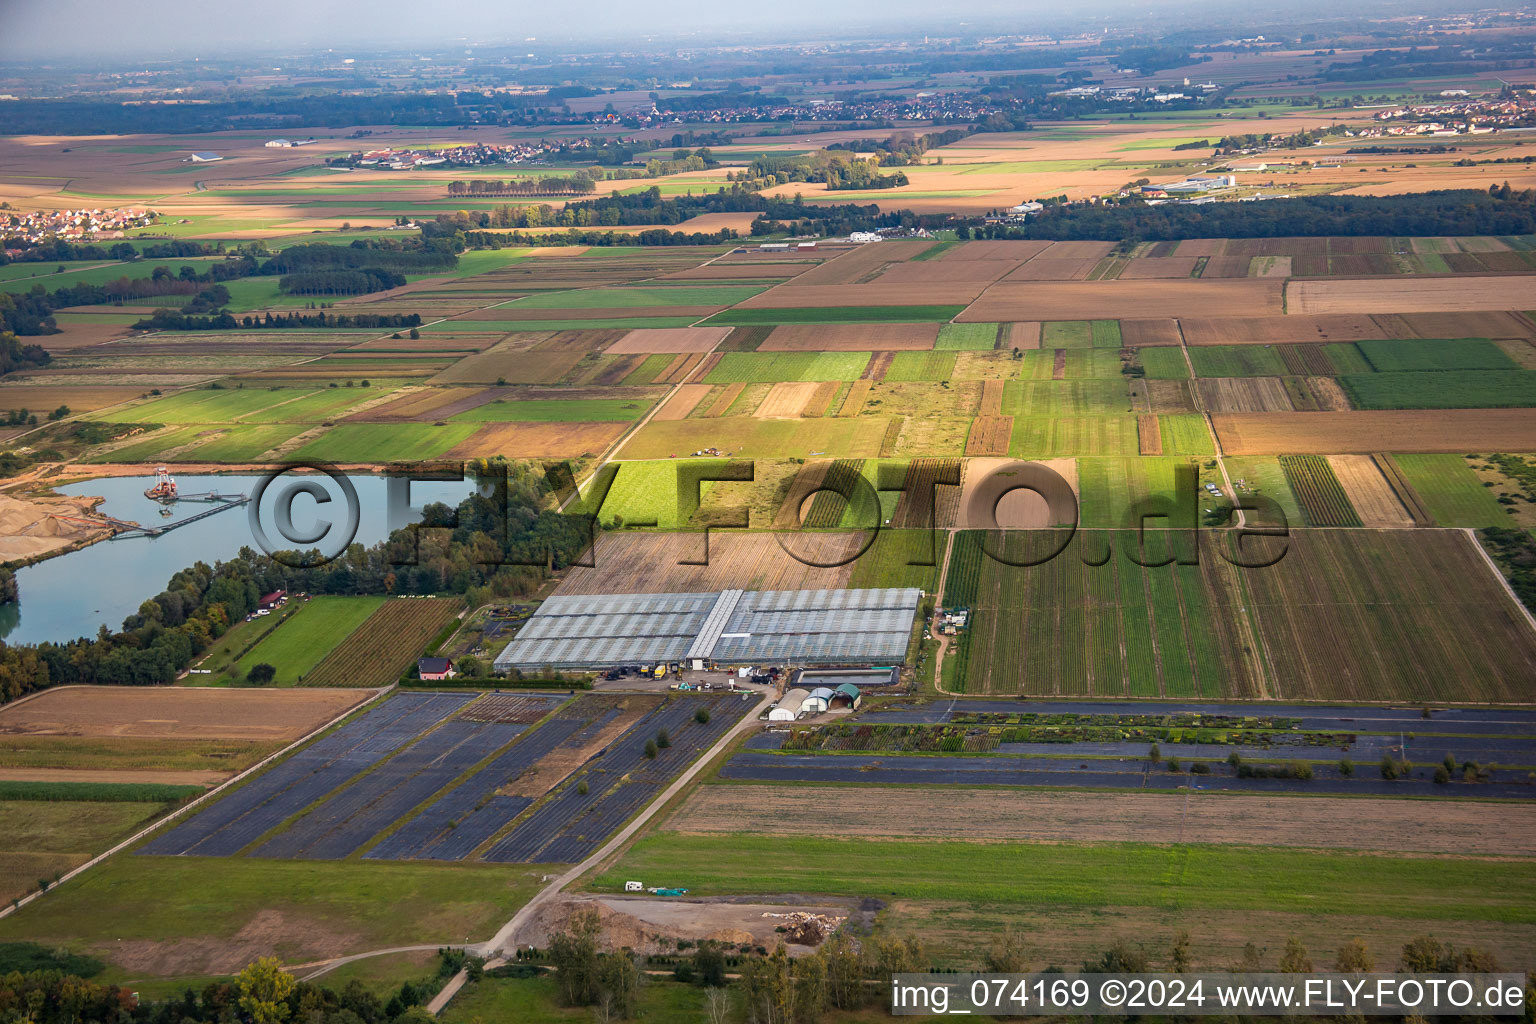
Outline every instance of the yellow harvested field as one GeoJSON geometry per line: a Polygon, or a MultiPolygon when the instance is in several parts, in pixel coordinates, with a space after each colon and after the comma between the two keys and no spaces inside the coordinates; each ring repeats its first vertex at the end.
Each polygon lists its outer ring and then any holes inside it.
{"type": "Polygon", "coordinates": [[[763,419],[776,418],[795,418],[801,416],[806,405],[819,390],[820,384],[813,382],[781,382],[773,385],[767,396],[752,415],[757,418],[763,419]]]}
{"type": "Polygon", "coordinates": [[[1101,260],[1097,258],[1067,259],[1049,259],[1037,258],[1025,263],[1002,279],[1007,282],[1028,281],[1064,281],[1085,280],[1101,260]]]}
{"type": "Polygon", "coordinates": [[[1286,294],[1288,310],[1300,314],[1355,313],[1406,313],[1536,309],[1536,275],[1516,274],[1497,276],[1460,274],[1449,277],[1418,277],[1351,279],[1295,280],[1289,283],[1286,294]]]}
{"type": "Polygon", "coordinates": [[[683,384],[656,412],[654,418],[661,420],[678,420],[686,418],[711,391],[711,386],[702,384],[683,384]]]}
{"type": "Polygon", "coordinates": [[[874,385],[874,381],[867,379],[862,379],[852,383],[846,396],[835,414],[840,417],[857,416],[862,410],[874,385]]]}
{"type": "Polygon", "coordinates": [[[1029,259],[1047,249],[1054,243],[1042,241],[979,240],[964,242],[948,250],[936,258],[933,262],[986,261],[1004,261],[1021,262],[1029,259]]]}
{"type": "Polygon", "coordinates": [[[1406,411],[1402,410],[1288,413],[1216,413],[1211,417],[1225,453],[1234,455],[1297,454],[1366,454],[1382,451],[1415,452],[1468,452],[1485,451],[1536,452],[1536,417],[1528,410],[1512,409],[1406,411]]]}
{"type": "Polygon", "coordinates": [[[0,708],[0,735],[110,737],[130,737],[142,739],[240,739],[291,743],[370,697],[366,690],[278,689],[274,690],[174,687],[62,686],[0,708]]]}
{"type": "Polygon", "coordinates": [[[688,328],[654,329],[637,329],[631,331],[605,350],[609,355],[632,354],[703,353],[712,351],[731,330],[727,327],[692,327],[688,328]]]}
{"type": "MultiPolygon", "coordinates": [[[[1173,256],[1171,257],[1149,257],[1129,260],[1119,275],[1118,280],[1163,279],[1191,278],[1197,260],[1193,257],[1173,256]]],[[[1226,274],[1218,276],[1233,277],[1247,276],[1243,274],[1226,274]]],[[[1217,276],[1208,273],[1202,276],[1206,278],[1217,276]]]]}
{"type": "Polygon", "coordinates": [[[1216,280],[1183,280],[1127,282],[1001,282],[987,289],[982,296],[955,318],[957,322],[994,322],[998,321],[1151,318],[1202,315],[1254,316],[1281,314],[1281,282],[1256,279],[1216,280]]]}
{"type": "Polygon", "coordinates": [[[757,351],[845,351],[924,350],[933,348],[939,334],[939,324],[856,324],[784,325],[775,327],[757,351]]]}
{"type": "Polygon", "coordinates": [[[727,589],[839,589],[848,586],[856,559],[844,565],[820,569],[806,561],[829,562],[854,558],[865,538],[860,532],[815,532],[784,535],[768,532],[743,533],[713,530],[708,536],[708,565],[683,564],[702,560],[705,541],[703,533],[602,532],[590,559],[592,566],[571,566],[556,593],[561,595],[627,592],[703,592],[727,589]]]}
{"type": "Polygon", "coordinates": [[[1188,794],[1069,792],[1034,790],[961,790],[937,787],[732,785],[699,787],[664,826],[670,831],[695,834],[755,832],[782,835],[930,838],[937,841],[964,835],[968,841],[1081,843],[1092,842],[1165,843],[1174,832],[1187,844],[1363,849],[1430,854],[1503,856],[1536,848],[1536,806],[1506,806],[1493,816],[1477,802],[1309,797],[1301,814],[1294,797],[1193,792],[1188,794]]]}
{"type": "Polygon", "coordinates": [[[1373,459],[1366,455],[1332,455],[1327,459],[1335,475],[1365,527],[1380,528],[1412,528],[1414,521],[1373,459]]]}
{"type": "Polygon", "coordinates": [[[446,458],[487,458],[501,455],[509,458],[572,457],[601,454],[628,429],[629,424],[622,422],[529,422],[525,423],[489,423],[446,453],[446,458]]]}

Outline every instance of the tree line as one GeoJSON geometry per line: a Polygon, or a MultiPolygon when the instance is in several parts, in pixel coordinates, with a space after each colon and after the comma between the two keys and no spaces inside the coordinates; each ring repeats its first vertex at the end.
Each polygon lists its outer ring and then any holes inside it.
{"type": "Polygon", "coordinates": [[[133,323],[134,330],[183,331],[209,330],[317,328],[338,329],[356,328],[367,329],[418,328],[422,322],[421,314],[328,314],[323,311],[312,313],[294,312],[237,317],[227,312],[206,316],[187,315],[186,310],[155,309],[151,316],[133,323]]]}
{"type": "Polygon", "coordinates": [[[174,574],[164,590],[143,602],[116,633],[103,626],[94,637],[32,645],[0,645],[0,703],[48,686],[72,683],[131,685],[167,685],[216,639],[254,610],[260,595],[280,589],[322,594],[468,594],[473,604],[525,596],[539,588],[549,569],[569,566],[589,545],[595,527],[591,515],[558,513],[551,508],[546,480],[531,465],[500,461],[476,463],[474,474],[490,491],[468,497],[456,507],[428,506],[423,529],[406,527],[373,546],[354,544],[332,561],[306,568],[295,552],[280,560],[244,546],[233,559],[210,565],[201,561],[174,574]]]}
{"type": "Polygon", "coordinates": [[[407,276],[396,271],[371,266],[348,270],[309,271],[285,274],[279,280],[279,289],[290,294],[309,295],[358,295],[387,290],[406,284],[407,276]]]}
{"type": "Polygon", "coordinates": [[[1253,202],[1214,203],[1191,206],[1172,204],[1149,206],[1138,199],[1117,204],[1049,206],[1020,225],[965,225],[962,237],[1055,240],[1152,241],[1196,238],[1361,237],[1368,236],[1515,235],[1536,233],[1536,191],[1511,189],[1506,185],[1491,187],[1489,191],[1450,190],[1389,196],[1309,196],[1253,202]]]}
{"type": "Polygon", "coordinates": [[[118,242],[106,247],[95,243],[73,243],[59,238],[33,244],[17,236],[9,236],[0,241],[0,267],[9,263],[42,262],[64,262],[180,258],[218,255],[224,251],[222,243],[211,245],[190,241],[179,240],[136,246],[128,242],[118,242]],[[6,249],[23,251],[13,257],[6,255],[6,249]]]}

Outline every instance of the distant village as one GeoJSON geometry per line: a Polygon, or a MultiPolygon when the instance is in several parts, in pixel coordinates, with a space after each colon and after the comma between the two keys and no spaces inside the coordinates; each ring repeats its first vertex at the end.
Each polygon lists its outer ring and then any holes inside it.
{"type": "Polygon", "coordinates": [[[353,153],[326,160],[327,166],[396,170],[437,167],[470,167],[526,164],[544,159],[557,150],[587,148],[592,145],[589,139],[576,139],[553,143],[517,143],[504,145],[477,143],[444,148],[424,149],[389,148],[353,153]]]}
{"type": "Polygon", "coordinates": [[[104,240],[122,238],[125,230],[148,226],[156,220],[158,214],[145,208],[119,209],[75,209],[25,212],[7,211],[0,213],[0,224],[4,224],[4,235],[7,240],[19,239],[30,245],[57,239],[73,241],[86,240],[104,240]]]}

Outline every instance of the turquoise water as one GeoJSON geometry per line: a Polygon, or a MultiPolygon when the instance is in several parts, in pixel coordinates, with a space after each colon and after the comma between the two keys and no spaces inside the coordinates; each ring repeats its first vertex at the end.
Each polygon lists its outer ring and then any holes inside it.
{"type": "MultiPolygon", "coordinates": [[[[17,570],[20,603],[0,607],[0,638],[10,643],[60,642],[95,634],[102,624],[115,631],[144,601],[163,590],[172,575],[198,561],[229,560],[244,546],[260,549],[251,527],[251,505],[222,512],[157,537],[133,537],[103,542],[17,570]]],[[[355,541],[368,545],[383,539],[393,530],[419,518],[419,508],[433,501],[455,503],[473,491],[472,481],[413,483],[408,498],[415,511],[390,516],[386,480],[378,475],[349,476],[357,494],[359,514],[355,541]]],[[[319,475],[284,476],[269,486],[260,506],[261,524],[279,548],[300,546],[279,541],[273,511],[295,480],[320,481],[332,500],[324,505],[311,496],[299,494],[291,502],[291,521],[298,534],[324,535],[326,520],[338,523],[329,536],[312,544],[325,552],[340,550],[335,531],[345,519],[344,496],[338,484],[319,475]]],[[[59,494],[105,496],[99,512],[146,525],[164,525],[210,509],[211,505],[190,502],[178,503],[171,518],[159,516],[160,505],[142,496],[151,479],[143,477],[91,480],[57,487],[59,494]]],[[[180,492],[254,493],[258,477],[212,475],[177,477],[180,492]]]]}

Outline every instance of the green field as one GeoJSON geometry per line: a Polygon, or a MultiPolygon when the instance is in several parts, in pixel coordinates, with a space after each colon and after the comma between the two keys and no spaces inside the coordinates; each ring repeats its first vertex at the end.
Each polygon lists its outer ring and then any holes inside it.
{"type": "Polygon", "coordinates": [[[735,325],[882,322],[948,322],[965,309],[965,305],[927,305],[915,306],[767,308],[730,309],[710,317],[706,323],[712,325],[735,325]]]}
{"type": "Polygon", "coordinates": [[[478,429],[472,424],[450,424],[442,426],[414,423],[394,424],[341,424],[330,429],[292,454],[291,458],[302,460],[309,459],[337,462],[380,463],[429,459],[440,456],[472,435],[478,429]]]}
{"type": "Polygon", "coordinates": [[[242,679],[258,663],[270,664],[278,671],[273,682],[278,685],[294,685],[336,645],[348,635],[383,603],[384,597],[315,596],[309,599],[278,628],[266,636],[238,661],[231,674],[237,679],[242,679]]]}
{"type": "Polygon", "coordinates": [[[1395,454],[1393,458],[1437,525],[1445,527],[1474,528],[1511,525],[1511,517],[1506,508],[1498,502],[1493,489],[1484,487],[1462,456],[1454,454],[1395,454]]]}
{"type": "Polygon", "coordinates": [[[1136,352],[1147,379],[1186,379],[1190,376],[1189,367],[1181,348],[1172,346],[1143,347],[1136,352]]]}
{"type": "Polygon", "coordinates": [[[966,693],[1252,699],[1505,701],[1523,692],[1536,665],[1536,642],[1468,538],[1458,531],[1291,529],[1286,537],[1258,541],[1243,554],[1240,568],[1232,536],[1207,530],[1149,531],[1143,536],[1127,531],[1080,530],[1068,542],[1063,531],[1014,531],[1000,542],[975,531],[956,535],[945,590],[945,604],[973,609],[973,624],[944,666],[944,687],[966,693]],[[1482,644],[1463,644],[1461,636],[1484,635],[1482,644]],[[1000,552],[1003,561],[983,553],[985,544],[1000,552]]]}
{"type": "MultiPolygon", "coordinates": [[[[479,423],[492,422],[627,422],[641,418],[651,406],[649,402],[615,398],[611,399],[533,399],[497,400],[451,417],[453,422],[479,423]]],[[[666,361],[671,362],[671,356],[663,356],[666,361]]]]}
{"type": "Polygon", "coordinates": [[[1536,407],[1536,370],[1460,370],[1385,372],[1339,376],[1338,380],[1354,408],[1364,410],[1536,407]]]}
{"type": "Polygon", "coordinates": [[[1354,343],[1375,371],[1481,370],[1506,370],[1519,368],[1498,345],[1486,339],[1469,338],[1457,340],[1432,340],[1412,339],[1390,340],[1363,340],[1354,343]]]}
{"type": "MultiPolygon", "coordinates": [[[[1080,458],[1077,463],[1081,525],[1094,528],[1125,528],[1135,525],[1128,518],[1137,504],[1150,500],[1171,501],[1175,495],[1175,468],[1185,465],[1198,466],[1192,459],[1164,455],[1160,457],[1080,458]]],[[[1180,527],[1192,525],[1180,506],[1180,516],[1163,525],[1180,527]]],[[[1130,421],[1130,434],[1133,447],[1136,439],[1135,422],[1130,421]]]]}
{"type": "Polygon", "coordinates": [[[395,945],[434,944],[488,936],[536,890],[545,867],[333,861],[323,862],[120,856],[0,923],[0,941],[28,940],[71,950],[94,949],[112,964],[116,942],[147,953],[163,944],[165,967],[137,967],[146,976],[229,974],[262,952],[290,963],[395,945]],[[281,928],[265,930],[256,950],[240,931],[262,920],[283,922],[281,928]]]}
{"type": "Polygon", "coordinates": [[[626,878],[673,877],[682,864],[691,895],[800,892],[842,896],[1087,908],[1138,906],[1159,909],[1318,912],[1318,893],[1327,893],[1327,912],[1342,915],[1380,916],[1423,921],[1476,921],[1536,924],[1536,908],[1523,898],[1524,887],[1536,883],[1536,862],[1464,861],[1466,873],[1445,873],[1437,859],[1263,848],[1136,844],[1043,844],[885,841],[758,835],[748,845],[731,836],[699,836],[663,833],[642,838],[608,871],[591,880],[591,890],[619,893],[626,878]]]}
{"type": "Polygon", "coordinates": [[[898,351],[895,355],[883,378],[887,381],[947,381],[953,376],[956,360],[954,352],[936,351],[898,351]]]}
{"type": "Polygon", "coordinates": [[[1054,321],[1043,324],[1041,344],[1042,349],[1073,348],[1093,348],[1093,326],[1091,321],[1054,321]]]}
{"type": "Polygon", "coordinates": [[[1215,455],[1215,446],[1204,417],[1199,414],[1159,415],[1159,423],[1164,455],[1171,456],[1200,455],[1215,455]]]}
{"type": "Polygon", "coordinates": [[[849,587],[857,588],[915,587],[931,593],[937,585],[938,565],[943,559],[944,534],[915,529],[882,529],[868,550],[855,561],[849,587]]]}
{"type": "Polygon", "coordinates": [[[650,328],[674,328],[692,326],[698,318],[691,316],[633,316],[618,318],[554,320],[540,319],[497,321],[471,320],[450,320],[421,327],[422,334],[464,333],[503,333],[525,331],[604,330],[612,329],[623,330],[650,328]]]}
{"type": "Polygon", "coordinates": [[[1058,413],[1044,416],[1014,416],[1009,455],[1022,458],[1044,458],[1083,455],[1135,455],[1139,450],[1137,422],[1133,416],[1076,416],[1058,413]]]}
{"type": "Polygon", "coordinates": [[[1229,346],[1190,346],[1187,350],[1197,376],[1208,377],[1280,376],[1288,372],[1280,354],[1272,346],[1250,345],[1229,346]]]}
{"type": "Polygon", "coordinates": [[[1132,410],[1126,383],[1117,374],[1115,379],[1103,378],[1054,381],[1042,380],[1007,381],[1004,389],[1003,414],[1017,416],[1090,416],[1127,414],[1132,410]]]}
{"type": "Polygon", "coordinates": [[[726,352],[705,378],[706,383],[753,383],[848,381],[857,380],[872,357],[870,352],[794,352],[774,353],[752,352],[726,352]]]}
{"type": "MultiPolygon", "coordinates": [[[[182,266],[191,266],[200,273],[206,272],[211,264],[222,261],[222,257],[176,257],[166,259],[140,260],[130,263],[64,263],[65,273],[54,273],[58,263],[31,263],[12,265],[26,270],[14,270],[10,267],[0,268],[11,272],[0,277],[0,291],[16,293],[29,291],[40,283],[47,291],[83,284],[102,285],[124,277],[134,280],[150,278],[157,267],[166,266],[175,276],[182,266]]],[[[135,304],[153,303],[153,299],[135,300],[135,304]]]]}
{"type": "Polygon", "coordinates": [[[164,808],[160,802],[119,802],[30,800],[0,800],[0,829],[6,838],[0,854],[0,900],[8,901],[38,888],[39,882],[71,869],[129,836],[164,808]]]}
{"type": "Polygon", "coordinates": [[[217,426],[218,435],[177,455],[178,460],[236,463],[255,460],[268,451],[286,442],[306,429],[296,424],[256,425],[237,424],[217,426]]]}
{"type": "Polygon", "coordinates": [[[938,350],[992,350],[996,344],[999,324],[969,323],[967,324],[946,324],[941,327],[935,347],[938,350]]]}
{"type": "Polygon", "coordinates": [[[731,306],[761,292],[761,287],[716,286],[679,286],[585,289],[534,294],[503,304],[501,308],[562,309],[633,308],[679,306],[731,306]]]}

